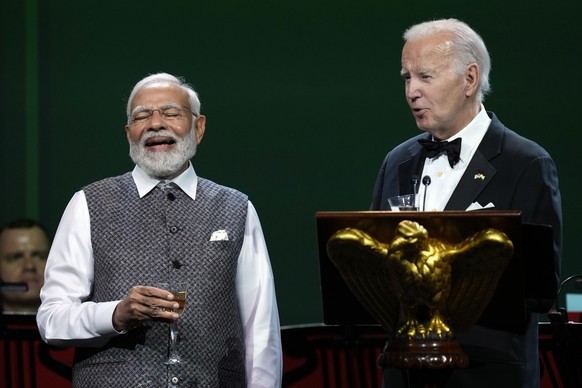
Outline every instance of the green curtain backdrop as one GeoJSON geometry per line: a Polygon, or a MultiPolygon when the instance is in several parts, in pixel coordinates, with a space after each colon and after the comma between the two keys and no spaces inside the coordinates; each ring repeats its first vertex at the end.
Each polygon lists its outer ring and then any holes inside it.
{"type": "Polygon", "coordinates": [[[2,1],[0,35],[1,146],[0,169],[3,178],[0,223],[22,214],[39,218],[54,232],[69,198],[85,184],[132,169],[124,132],[126,99],[133,84],[148,73],[164,71],[185,77],[200,93],[203,112],[208,119],[206,135],[193,162],[198,174],[247,193],[259,212],[270,253],[276,281],[281,321],[285,325],[322,321],[315,222],[317,210],[367,210],[376,173],[386,151],[418,131],[404,100],[403,83],[399,75],[402,32],[411,24],[433,18],[456,17],[469,23],[483,36],[492,56],[492,93],[485,102],[486,108],[493,111],[511,128],[543,145],[553,156],[559,168],[564,210],[565,244],[563,271],[565,275],[582,272],[577,241],[582,215],[577,199],[580,162],[574,145],[582,143],[578,103],[581,29],[579,21],[582,5],[580,0],[549,1],[418,1],[411,3],[382,0],[313,0],[113,1],[85,2],[45,0],[2,1]]]}

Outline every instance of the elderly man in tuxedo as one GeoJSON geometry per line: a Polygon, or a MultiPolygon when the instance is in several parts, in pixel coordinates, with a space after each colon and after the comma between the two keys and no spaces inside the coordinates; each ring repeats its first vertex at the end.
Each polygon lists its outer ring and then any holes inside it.
{"type": "MultiPolygon", "coordinates": [[[[398,195],[418,192],[420,210],[431,211],[489,209],[506,210],[521,210],[523,222],[551,225],[554,239],[554,274],[549,275],[558,285],[560,268],[562,211],[556,166],[548,153],[542,147],[507,128],[494,113],[486,111],[482,101],[489,90],[490,57],[482,38],[465,23],[453,18],[419,23],[405,31],[401,61],[406,99],[418,127],[423,132],[397,146],[386,155],[379,172],[373,193],[372,210],[389,210],[388,198],[398,195]]],[[[527,300],[527,323],[523,331],[518,333],[477,326],[460,336],[461,345],[472,361],[469,368],[455,370],[447,381],[446,387],[539,387],[538,334],[538,314],[547,312],[554,300],[527,300]]],[[[403,385],[402,374],[398,370],[386,369],[384,383],[389,388],[403,385]]]]}

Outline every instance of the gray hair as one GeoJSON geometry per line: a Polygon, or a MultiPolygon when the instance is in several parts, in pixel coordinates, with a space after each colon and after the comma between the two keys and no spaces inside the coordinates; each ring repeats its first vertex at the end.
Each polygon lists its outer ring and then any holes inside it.
{"type": "Polygon", "coordinates": [[[148,76],[139,81],[134,87],[128,99],[127,106],[127,116],[129,117],[131,113],[131,105],[136,93],[146,86],[153,83],[162,82],[172,83],[179,86],[188,93],[190,106],[193,113],[198,116],[200,113],[201,104],[197,93],[192,86],[185,82],[184,77],[177,77],[167,73],[157,73],[148,76]]]}
{"type": "Polygon", "coordinates": [[[483,101],[485,95],[490,92],[489,74],[491,69],[491,60],[484,42],[480,35],[465,23],[453,18],[429,21],[417,24],[407,29],[403,35],[403,39],[407,42],[428,37],[441,33],[451,33],[453,36],[452,42],[454,55],[453,64],[454,71],[460,74],[464,74],[467,64],[476,63],[480,71],[480,82],[477,97],[477,101],[483,101]]]}

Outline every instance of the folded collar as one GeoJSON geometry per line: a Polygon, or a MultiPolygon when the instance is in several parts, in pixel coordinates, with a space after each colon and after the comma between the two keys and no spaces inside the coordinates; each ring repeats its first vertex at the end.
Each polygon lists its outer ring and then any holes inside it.
{"type": "MultiPolygon", "coordinates": [[[[172,182],[194,200],[196,199],[197,177],[191,162],[188,167],[181,175],[168,182],[172,182]]],[[[132,172],[132,176],[136,185],[140,199],[148,193],[162,181],[151,177],[142,169],[137,164],[132,172]]]]}

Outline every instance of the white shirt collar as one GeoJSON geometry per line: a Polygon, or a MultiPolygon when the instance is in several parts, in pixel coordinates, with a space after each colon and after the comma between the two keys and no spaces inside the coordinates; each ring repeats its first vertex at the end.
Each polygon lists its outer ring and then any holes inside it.
{"type": "MultiPolygon", "coordinates": [[[[191,162],[189,162],[188,168],[181,174],[177,177],[169,181],[174,183],[183,191],[194,200],[196,199],[197,180],[197,176],[194,170],[191,162]]],[[[151,177],[142,169],[137,164],[132,172],[132,176],[136,185],[140,198],[144,196],[162,181],[151,177]]]]}
{"type": "Polygon", "coordinates": [[[462,138],[460,157],[462,162],[467,163],[471,159],[487,130],[491,122],[491,119],[488,115],[482,103],[479,112],[468,125],[456,134],[447,140],[451,141],[457,138],[462,138]]]}

